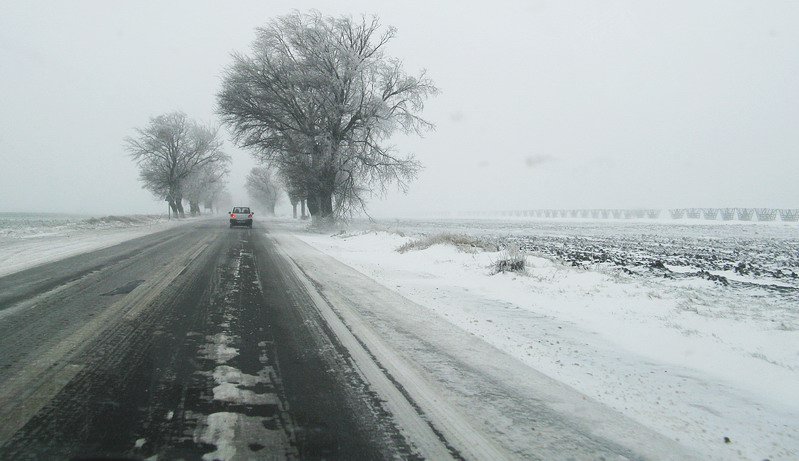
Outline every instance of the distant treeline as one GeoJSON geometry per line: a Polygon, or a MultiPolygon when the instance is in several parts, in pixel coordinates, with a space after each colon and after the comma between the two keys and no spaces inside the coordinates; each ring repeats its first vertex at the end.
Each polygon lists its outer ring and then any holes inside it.
{"type": "Polygon", "coordinates": [[[676,208],[667,210],[659,209],[544,209],[493,211],[473,211],[464,214],[473,217],[525,217],[548,218],[580,218],[603,219],[657,219],[662,216],[674,219],[696,219],[734,221],[776,221],[778,217],[780,221],[791,222],[799,222],[799,209],[753,208],[676,208]]]}

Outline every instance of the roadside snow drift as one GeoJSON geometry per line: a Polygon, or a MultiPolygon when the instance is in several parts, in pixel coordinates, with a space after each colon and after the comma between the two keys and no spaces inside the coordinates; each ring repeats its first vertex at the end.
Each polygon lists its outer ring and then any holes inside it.
{"type": "Polygon", "coordinates": [[[14,214],[0,213],[0,277],[42,264],[55,261],[79,254],[112,246],[139,237],[164,230],[187,221],[178,219],[169,220],[166,216],[143,215],[93,217],[62,215],[14,214]]]}
{"type": "MultiPolygon", "coordinates": [[[[493,271],[501,252],[436,244],[421,250],[395,251],[415,240],[401,232],[361,231],[331,236],[299,232],[299,238],[424,307],[462,329],[477,336],[506,353],[680,443],[708,459],[786,459],[799,457],[799,314],[799,296],[792,278],[783,284],[761,283],[763,277],[742,275],[741,271],[720,274],[726,279],[740,279],[748,283],[732,286],[710,276],[680,277],[681,272],[697,273],[703,269],[668,265],[638,272],[609,264],[577,264],[540,252],[526,257],[526,270],[521,273],[493,271]]],[[[653,259],[642,241],[640,258],[653,259]]],[[[629,234],[623,245],[632,246],[629,234]]]]}

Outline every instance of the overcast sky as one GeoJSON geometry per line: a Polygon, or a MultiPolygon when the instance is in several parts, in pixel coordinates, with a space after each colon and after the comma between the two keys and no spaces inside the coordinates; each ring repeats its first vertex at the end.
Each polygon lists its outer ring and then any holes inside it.
{"type": "MultiPolygon", "coordinates": [[[[456,1],[284,1],[223,2],[173,1],[0,1],[0,211],[41,211],[113,214],[164,212],[166,205],[139,187],[136,167],[123,151],[123,139],[156,115],[179,109],[204,122],[216,123],[215,96],[232,51],[246,51],[254,37],[254,28],[294,9],[317,9],[326,15],[375,14],[399,31],[388,52],[404,61],[408,72],[426,68],[443,93],[428,102],[424,115],[438,127],[423,138],[396,138],[398,148],[415,154],[426,167],[407,195],[395,193],[372,201],[370,209],[377,216],[405,215],[419,211],[554,208],[725,206],[799,207],[799,2],[753,1],[686,2],[456,1]]],[[[238,203],[248,201],[241,185],[254,160],[229,142],[226,149],[233,157],[230,189],[238,203]]]]}

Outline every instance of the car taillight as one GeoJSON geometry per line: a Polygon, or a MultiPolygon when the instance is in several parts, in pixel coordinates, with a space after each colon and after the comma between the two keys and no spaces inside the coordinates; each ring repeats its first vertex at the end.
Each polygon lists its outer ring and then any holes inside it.
{"type": "Polygon", "coordinates": [[[231,214],[231,219],[235,219],[236,217],[236,215],[235,214],[231,214]]]}
{"type": "Polygon", "coordinates": [[[251,212],[248,216],[248,218],[252,218],[253,214],[251,212]]]}

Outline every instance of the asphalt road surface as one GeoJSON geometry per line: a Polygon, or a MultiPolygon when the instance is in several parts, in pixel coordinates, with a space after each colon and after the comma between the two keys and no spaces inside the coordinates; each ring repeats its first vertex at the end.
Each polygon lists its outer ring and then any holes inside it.
{"type": "Polygon", "coordinates": [[[412,458],[416,456],[375,393],[367,386],[349,356],[316,311],[304,285],[297,280],[262,229],[228,229],[224,222],[201,221],[0,278],[0,459],[147,458],[157,454],[159,459],[238,458],[244,459],[321,458],[361,459],[412,458]]]}
{"type": "Polygon", "coordinates": [[[530,368],[358,272],[284,232],[269,232],[276,225],[229,229],[225,220],[205,219],[103,249],[0,277],[0,460],[9,459],[441,459],[691,459],[679,445],[530,368]]]}

